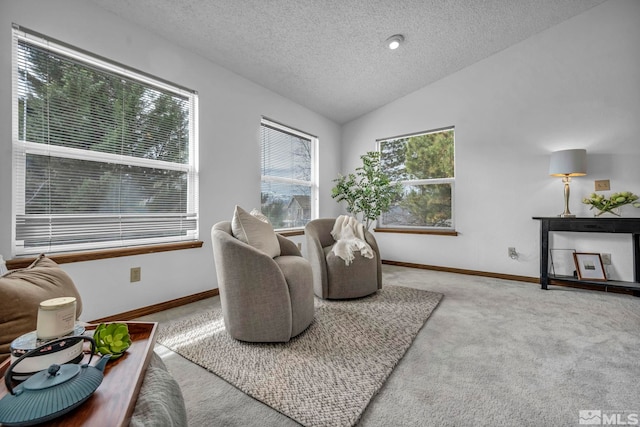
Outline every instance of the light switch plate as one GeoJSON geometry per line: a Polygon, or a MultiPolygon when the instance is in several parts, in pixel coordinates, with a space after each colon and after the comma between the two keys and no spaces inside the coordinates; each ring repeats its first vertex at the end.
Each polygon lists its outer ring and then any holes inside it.
{"type": "Polygon", "coordinates": [[[610,190],[610,180],[606,179],[608,180],[595,180],[595,190],[598,191],[603,191],[610,190]]]}

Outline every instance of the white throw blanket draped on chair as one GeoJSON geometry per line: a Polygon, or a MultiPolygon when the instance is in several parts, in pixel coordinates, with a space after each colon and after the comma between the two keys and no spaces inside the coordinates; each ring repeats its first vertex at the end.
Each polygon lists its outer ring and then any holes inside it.
{"type": "Polygon", "coordinates": [[[373,258],[373,251],[369,244],[365,241],[365,234],[364,225],[360,223],[353,217],[346,215],[341,215],[336,220],[333,228],[331,234],[336,242],[332,249],[333,253],[344,260],[346,265],[350,265],[355,257],[353,252],[359,251],[362,256],[368,258],[373,258]]]}

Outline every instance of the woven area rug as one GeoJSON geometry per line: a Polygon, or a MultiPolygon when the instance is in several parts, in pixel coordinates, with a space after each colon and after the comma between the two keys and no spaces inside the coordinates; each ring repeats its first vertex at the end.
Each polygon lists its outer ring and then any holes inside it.
{"type": "Polygon", "coordinates": [[[329,301],[316,298],[316,311],[314,320],[308,329],[288,343],[274,344],[256,344],[240,342],[231,338],[225,330],[220,308],[165,324],[159,326],[158,342],[217,375],[244,392],[305,426],[350,426],[356,423],[372,398],[378,391],[411,344],[413,340],[442,298],[442,294],[404,287],[386,285],[374,295],[357,300],[329,301]]]}

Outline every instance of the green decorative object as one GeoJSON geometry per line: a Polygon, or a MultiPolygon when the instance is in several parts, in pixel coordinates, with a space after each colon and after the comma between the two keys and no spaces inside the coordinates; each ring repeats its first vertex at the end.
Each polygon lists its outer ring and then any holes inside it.
{"type": "Polygon", "coordinates": [[[122,323],[112,323],[108,324],[101,324],[95,329],[94,336],[96,343],[98,352],[103,355],[111,355],[111,360],[115,359],[123,355],[126,350],[130,347],[131,341],[127,325],[122,323]]]}
{"type": "Polygon", "coordinates": [[[640,208],[640,202],[636,202],[639,197],[631,192],[626,191],[611,194],[608,198],[600,194],[593,193],[588,197],[583,199],[581,203],[591,205],[590,209],[597,209],[596,217],[606,213],[611,213],[619,216],[619,207],[629,204],[636,208],[640,208]]]}
{"type": "Polygon", "coordinates": [[[391,207],[392,203],[400,197],[402,189],[401,184],[392,182],[389,176],[383,171],[379,152],[372,151],[360,156],[364,166],[356,168],[355,174],[351,173],[346,176],[341,175],[333,181],[337,184],[332,190],[331,197],[339,202],[346,201],[346,210],[364,223],[364,227],[368,230],[371,224],[383,213],[387,212],[391,207]]]}

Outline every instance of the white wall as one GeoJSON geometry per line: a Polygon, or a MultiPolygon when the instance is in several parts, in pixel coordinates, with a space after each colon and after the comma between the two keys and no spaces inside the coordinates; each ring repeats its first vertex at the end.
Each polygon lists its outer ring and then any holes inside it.
{"type": "MultiPolygon", "coordinates": [[[[589,161],[589,176],[572,181],[572,211],[582,216],[590,214],[578,199],[592,191],[594,179],[611,179],[612,190],[640,191],[640,53],[640,2],[633,0],[612,0],[344,126],[341,130],[337,124],[97,7],[81,0],[0,0],[0,228],[0,254],[10,258],[11,210],[11,22],[199,91],[200,99],[200,237],[205,243],[203,248],[62,265],[82,292],[85,321],[216,288],[209,231],[214,222],[230,218],[235,203],[250,209],[259,205],[259,173],[258,130],[261,114],[316,135],[320,137],[320,216],[338,215],[339,209],[329,192],[338,171],[349,172],[359,164],[359,155],[375,148],[375,139],[452,125],[456,125],[456,237],[377,233],[384,259],[527,276],[538,276],[539,224],[530,217],[556,214],[563,210],[561,180],[547,176],[549,152],[569,148],[587,148],[589,161]],[[129,267],[142,266],[142,282],[129,284],[129,267]],[[507,257],[508,246],[515,246],[521,255],[516,262],[507,257]]],[[[631,280],[630,238],[604,235],[585,239],[561,236],[555,240],[564,247],[612,253],[612,271],[622,279],[631,280]]],[[[640,216],[640,211],[627,207],[624,216],[640,216]]]]}
{"type": "Polygon", "coordinates": [[[12,1],[2,0],[0,6],[0,194],[0,254],[10,259],[11,210],[11,24],[15,23],[67,43],[198,91],[200,108],[200,239],[205,242],[202,248],[62,265],[73,279],[83,297],[84,312],[81,319],[90,320],[193,294],[217,287],[210,238],[210,229],[215,222],[231,218],[235,203],[249,209],[260,206],[259,125],[261,114],[318,136],[320,141],[320,214],[325,217],[337,214],[338,206],[330,197],[331,180],[337,175],[340,137],[340,127],[335,123],[255,84],[87,2],[76,0],[37,1],[31,0],[12,1]],[[142,267],[142,280],[134,284],[129,283],[129,269],[135,266],[142,267]]]}
{"type": "MultiPolygon", "coordinates": [[[[550,152],[561,149],[586,148],[588,153],[588,176],[572,180],[571,211],[580,216],[593,215],[580,200],[594,190],[594,180],[611,179],[611,190],[640,192],[640,27],[640,2],[636,0],[611,0],[605,3],[343,126],[343,173],[357,167],[361,153],[374,149],[376,139],[455,125],[456,160],[455,219],[458,237],[380,233],[376,234],[383,259],[533,277],[539,275],[539,224],[532,216],[554,216],[563,211],[562,180],[547,175],[550,152]],[[514,261],[507,256],[507,247],[516,247],[521,257],[514,261]]],[[[632,280],[631,241],[630,236],[572,235],[569,240],[556,239],[559,245],[585,251],[612,253],[614,275],[623,280],[632,280]]],[[[640,216],[640,210],[626,206],[623,216],[640,216]]]]}

